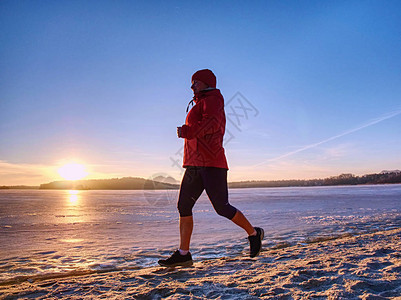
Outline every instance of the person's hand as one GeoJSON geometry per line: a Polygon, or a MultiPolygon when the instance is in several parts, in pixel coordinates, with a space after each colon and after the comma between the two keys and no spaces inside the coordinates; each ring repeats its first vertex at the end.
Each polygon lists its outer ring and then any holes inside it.
{"type": "Polygon", "coordinates": [[[182,127],[177,127],[177,135],[180,139],[181,137],[182,127]]]}

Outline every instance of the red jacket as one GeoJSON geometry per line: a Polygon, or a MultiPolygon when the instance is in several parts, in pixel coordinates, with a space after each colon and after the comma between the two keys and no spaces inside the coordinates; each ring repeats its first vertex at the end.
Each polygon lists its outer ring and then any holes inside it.
{"type": "Polygon", "coordinates": [[[203,91],[195,95],[195,104],[189,112],[186,119],[186,124],[182,126],[181,137],[185,138],[184,154],[183,163],[183,167],[193,166],[214,167],[228,169],[227,163],[223,146],[223,138],[225,131],[225,127],[226,121],[224,107],[224,99],[218,89],[209,90],[203,91]]]}

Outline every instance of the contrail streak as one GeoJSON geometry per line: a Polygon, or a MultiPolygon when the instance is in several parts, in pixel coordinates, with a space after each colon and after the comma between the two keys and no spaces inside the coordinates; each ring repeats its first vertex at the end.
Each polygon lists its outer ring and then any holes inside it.
{"type": "Polygon", "coordinates": [[[284,154],[277,157],[266,160],[260,163],[253,166],[253,167],[257,167],[269,162],[277,161],[290,156],[309,149],[316,147],[320,145],[347,135],[358,131],[376,124],[401,114],[401,110],[398,110],[381,116],[372,120],[367,123],[352,129],[346,131],[342,133],[326,139],[316,143],[305,146],[293,151],[284,154]]]}

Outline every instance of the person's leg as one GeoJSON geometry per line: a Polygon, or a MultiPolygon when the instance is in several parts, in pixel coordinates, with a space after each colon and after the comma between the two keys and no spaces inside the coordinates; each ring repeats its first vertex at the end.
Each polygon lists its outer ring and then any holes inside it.
{"type": "Polygon", "coordinates": [[[179,221],[180,235],[180,249],[185,251],[189,251],[190,246],[190,242],[193,229],[193,216],[187,216],[185,217],[180,217],[179,221]]]}
{"type": "Polygon", "coordinates": [[[207,195],[212,203],[214,208],[218,214],[225,217],[229,219],[242,228],[246,231],[249,236],[255,233],[255,229],[253,227],[243,214],[229,203],[228,198],[227,171],[226,169],[216,168],[203,168],[201,172],[202,172],[202,177],[207,195]]]}
{"type": "Polygon", "coordinates": [[[255,257],[260,253],[262,245],[262,240],[264,236],[264,232],[262,228],[252,226],[245,216],[228,202],[227,170],[216,168],[204,168],[202,171],[202,177],[205,189],[217,213],[229,219],[247,232],[250,246],[250,257],[255,257]]]}
{"type": "Polygon", "coordinates": [[[233,222],[237,225],[244,229],[247,232],[248,236],[255,235],[256,235],[256,231],[254,227],[252,226],[248,220],[243,214],[241,211],[237,210],[236,214],[234,216],[231,220],[233,222]]]}
{"type": "Polygon", "coordinates": [[[190,242],[192,234],[193,228],[193,222],[192,209],[198,199],[202,193],[204,189],[202,179],[200,176],[198,168],[188,168],[185,172],[184,176],[182,180],[179,197],[177,205],[180,217],[179,219],[180,239],[180,250],[188,251],[190,247],[190,242]]]}
{"type": "Polygon", "coordinates": [[[179,222],[180,236],[180,248],[173,253],[169,258],[159,260],[158,263],[162,266],[168,267],[183,266],[187,266],[192,265],[192,257],[189,251],[191,238],[193,227],[192,209],[196,201],[203,192],[203,184],[197,168],[187,168],[181,183],[180,192],[177,206],[180,216],[179,222]]]}

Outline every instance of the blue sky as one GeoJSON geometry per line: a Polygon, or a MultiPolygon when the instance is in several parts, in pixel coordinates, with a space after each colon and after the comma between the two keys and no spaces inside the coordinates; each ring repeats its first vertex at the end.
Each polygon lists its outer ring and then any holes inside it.
{"type": "Polygon", "coordinates": [[[184,122],[187,103],[191,99],[190,80],[192,73],[199,69],[210,68],[217,74],[218,84],[226,100],[228,117],[225,147],[230,169],[229,180],[321,178],[346,173],[363,174],[401,168],[401,2],[395,1],[120,1],[0,1],[0,185],[17,184],[38,184],[60,179],[56,169],[72,159],[85,165],[91,179],[129,176],[148,177],[161,173],[180,179],[182,172],[172,161],[181,161],[180,151],[184,140],[176,138],[176,128],[184,122]]]}

